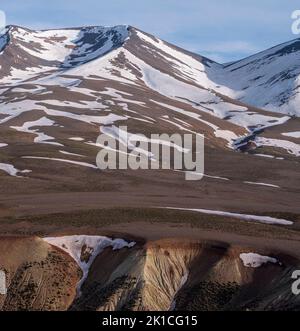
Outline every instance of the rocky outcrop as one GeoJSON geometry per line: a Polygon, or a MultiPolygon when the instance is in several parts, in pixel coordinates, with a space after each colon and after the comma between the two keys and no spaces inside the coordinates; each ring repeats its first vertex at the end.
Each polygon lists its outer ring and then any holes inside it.
{"type": "MultiPolygon", "coordinates": [[[[54,246],[39,238],[1,238],[0,243],[1,252],[5,252],[0,259],[0,268],[7,272],[8,295],[1,296],[0,306],[2,310],[94,310],[103,311],[126,310],[152,310],[156,311],[177,310],[295,310],[299,308],[300,300],[291,293],[291,275],[300,263],[294,258],[277,253],[267,252],[252,253],[253,249],[245,247],[233,247],[223,243],[201,242],[179,239],[171,239],[118,247],[108,244],[100,250],[95,246],[78,250],[79,254],[76,259],[68,253],[67,245],[62,248],[54,246]],[[86,252],[88,248],[90,254],[97,252],[91,264],[85,263],[88,267],[84,281],[81,285],[80,292],[75,294],[83,273],[78,265],[87,259],[86,252]]],[[[84,241],[80,235],[82,242],[99,242],[90,236],[84,241]]],[[[56,241],[63,245],[60,240],[56,241]]]]}

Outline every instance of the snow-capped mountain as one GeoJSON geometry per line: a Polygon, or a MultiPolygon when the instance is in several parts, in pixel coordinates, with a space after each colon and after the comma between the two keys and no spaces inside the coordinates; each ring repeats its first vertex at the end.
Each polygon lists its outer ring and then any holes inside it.
{"type": "Polygon", "coordinates": [[[8,78],[3,82],[10,82],[11,78],[14,82],[23,80],[40,73],[47,72],[56,69],[72,68],[97,58],[121,46],[128,36],[128,31],[126,27],[122,26],[117,26],[112,28],[98,27],[87,27],[76,29],[33,31],[14,26],[6,28],[6,33],[0,37],[0,51],[3,51],[1,58],[2,71],[0,76],[8,78]]]}
{"type": "MultiPolygon", "coordinates": [[[[295,107],[297,99],[298,60],[299,54],[296,41],[282,45],[244,60],[226,66],[186,51],[132,27],[127,26],[105,27],[92,27],[39,31],[34,31],[10,25],[0,39],[1,50],[0,57],[0,112],[2,169],[9,174],[17,174],[18,170],[4,159],[10,157],[9,149],[15,144],[16,136],[25,146],[19,157],[25,159],[61,160],[61,154],[78,157],[78,153],[72,153],[68,151],[70,141],[81,143],[83,150],[88,146],[96,148],[97,135],[105,126],[117,131],[116,124],[125,124],[133,131],[141,133],[157,132],[191,132],[205,134],[207,146],[222,149],[247,149],[257,147],[276,149],[288,155],[300,156],[300,150],[297,136],[299,120],[290,116],[297,115],[299,110],[295,107]],[[51,155],[43,153],[45,144],[52,148],[51,155]]],[[[80,162],[69,159],[62,161],[85,166],[95,167],[94,163],[80,162]]]]}
{"type": "Polygon", "coordinates": [[[234,91],[233,95],[240,100],[258,107],[276,112],[285,113],[291,115],[300,116],[300,112],[299,105],[300,99],[299,95],[300,91],[300,39],[296,39],[247,58],[224,67],[225,72],[223,77],[225,85],[234,91]]]}

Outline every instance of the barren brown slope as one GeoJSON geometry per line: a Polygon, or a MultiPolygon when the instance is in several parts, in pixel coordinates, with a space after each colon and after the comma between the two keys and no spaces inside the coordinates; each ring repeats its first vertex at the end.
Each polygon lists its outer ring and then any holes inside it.
{"type": "Polygon", "coordinates": [[[0,295],[0,310],[66,310],[74,298],[76,293],[76,285],[80,276],[80,272],[77,265],[70,257],[53,247],[49,245],[41,239],[36,237],[0,237],[0,244],[1,253],[0,262],[0,269],[6,273],[6,285],[8,289],[6,295],[0,295]]]}

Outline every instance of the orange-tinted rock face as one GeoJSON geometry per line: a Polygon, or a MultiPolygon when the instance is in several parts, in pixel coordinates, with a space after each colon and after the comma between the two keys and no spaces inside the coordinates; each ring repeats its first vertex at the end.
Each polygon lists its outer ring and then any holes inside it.
{"type": "Polygon", "coordinates": [[[81,274],[80,270],[75,262],[67,255],[63,252],[51,246],[41,239],[36,237],[30,237],[28,238],[0,238],[0,245],[1,254],[0,261],[0,268],[6,272],[7,293],[4,297],[0,295],[0,304],[1,310],[67,310],[76,295],[76,285],[80,278],[81,274]]]}
{"type": "Polygon", "coordinates": [[[169,310],[258,310],[296,309],[299,305],[299,299],[291,293],[291,285],[289,274],[300,264],[296,259],[269,251],[250,253],[255,251],[248,247],[232,247],[226,244],[201,242],[179,239],[160,240],[114,250],[110,247],[101,250],[89,267],[88,273],[78,293],[77,287],[83,275],[76,261],[62,249],[50,245],[41,238],[33,237],[2,237],[0,241],[1,256],[0,267],[6,273],[7,287],[7,295],[0,295],[0,306],[2,310],[144,310],[164,311],[169,310]]]}

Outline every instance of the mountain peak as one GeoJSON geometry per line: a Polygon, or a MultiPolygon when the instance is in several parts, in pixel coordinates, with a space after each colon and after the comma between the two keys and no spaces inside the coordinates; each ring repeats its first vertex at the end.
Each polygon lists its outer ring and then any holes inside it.
{"type": "Polygon", "coordinates": [[[27,66],[27,62],[31,67],[36,66],[47,65],[48,67],[57,66],[64,68],[70,68],[95,59],[121,46],[129,36],[128,26],[124,25],[119,25],[111,27],[95,26],[87,26],[76,28],[39,30],[32,30],[14,25],[7,26],[6,33],[0,38],[0,50],[2,51],[8,47],[7,52],[4,52],[5,61],[10,62],[15,60],[18,67],[27,66]]]}
{"type": "Polygon", "coordinates": [[[142,77],[153,86],[156,82],[156,78],[151,76],[150,72],[154,75],[161,73],[165,75],[171,75],[182,81],[194,84],[205,89],[210,89],[229,98],[260,108],[291,115],[299,114],[298,105],[298,97],[300,70],[298,64],[300,60],[300,38],[274,47],[242,60],[226,65],[221,65],[197,54],[192,53],[158,38],[135,27],[126,25],[118,25],[110,27],[100,26],[88,26],[59,29],[33,30],[10,24],[0,39],[1,65],[0,77],[8,77],[6,81],[23,81],[47,72],[64,71],[75,68],[81,69],[72,72],[80,76],[83,69],[82,65],[99,60],[96,64],[91,65],[87,71],[100,70],[107,78],[119,75],[122,68],[124,78],[129,77],[134,72],[134,77],[142,77]],[[137,60],[139,65],[144,70],[137,70],[137,60]]]}

